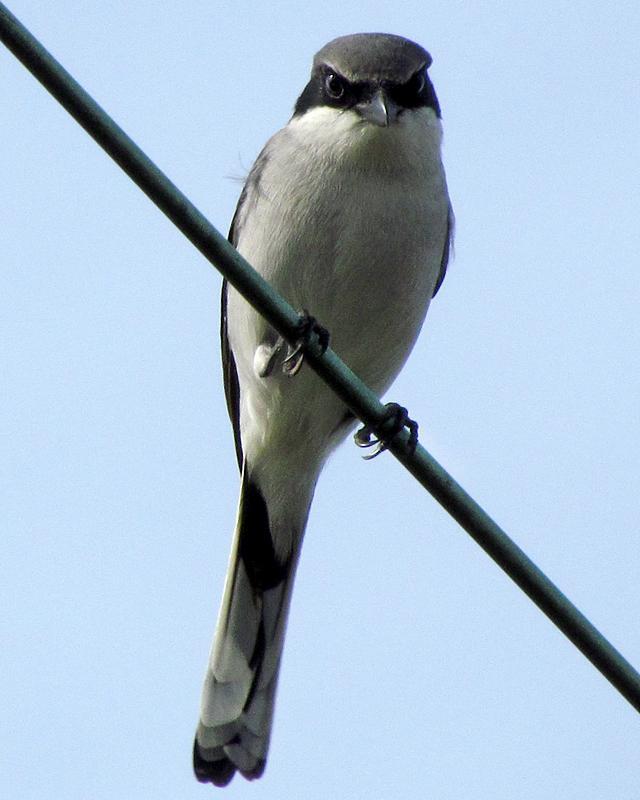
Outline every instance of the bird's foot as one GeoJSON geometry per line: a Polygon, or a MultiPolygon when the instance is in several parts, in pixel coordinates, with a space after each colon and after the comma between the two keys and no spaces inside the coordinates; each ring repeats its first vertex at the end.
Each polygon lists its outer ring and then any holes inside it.
{"type": "Polygon", "coordinates": [[[255,351],[253,363],[255,373],[261,378],[266,378],[271,376],[276,362],[278,358],[285,350],[287,346],[285,341],[282,337],[278,337],[274,344],[265,342],[259,345],[255,351]]]}
{"type": "Polygon", "coordinates": [[[406,427],[409,433],[408,447],[410,452],[414,454],[418,441],[418,423],[409,418],[408,410],[396,403],[388,403],[385,407],[385,415],[382,421],[376,426],[364,425],[354,433],[355,444],[360,448],[376,447],[371,454],[363,456],[366,461],[375,457],[388,448],[388,444],[406,427]]]}
{"type": "Polygon", "coordinates": [[[305,308],[300,317],[296,339],[294,344],[288,346],[287,354],[283,361],[282,368],[284,373],[290,377],[295,376],[299,371],[304,360],[305,351],[312,339],[314,333],[317,337],[322,354],[326,351],[329,345],[330,336],[329,331],[320,325],[315,318],[310,315],[305,308]]]}

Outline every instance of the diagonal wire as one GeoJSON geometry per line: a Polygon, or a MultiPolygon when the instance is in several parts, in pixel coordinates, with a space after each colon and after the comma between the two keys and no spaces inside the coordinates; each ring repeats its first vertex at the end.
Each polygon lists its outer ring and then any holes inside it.
{"type": "MultiPolygon", "coordinates": [[[[0,2],[0,38],[7,47],[202,253],[286,339],[294,342],[299,331],[300,316],[248,263],[53,57],[0,2]]],[[[421,445],[411,452],[406,429],[389,443],[388,449],[636,709],[640,712],[640,675],[631,665],[421,445]]],[[[305,353],[307,362],[344,402],[356,416],[375,429],[385,420],[385,406],[330,348],[323,353],[316,336],[305,353]]]]}

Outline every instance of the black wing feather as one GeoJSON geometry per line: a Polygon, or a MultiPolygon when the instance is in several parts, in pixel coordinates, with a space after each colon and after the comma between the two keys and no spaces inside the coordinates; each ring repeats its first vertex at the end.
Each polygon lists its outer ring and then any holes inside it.
{"type": "MultiPolygon", "coordinates": [[[[227,316],[228,300],[228,282],[224,278],[222,287],[221,302],[221,323],[220,327],[222,363],[225,394],[228,411],[233,428],[235,447],[239,467],[242,472],[243,455],[240,431],[240,391],[236,365],[229,343],[227,330],[228,324],[227,316]]],[[[251,170],[241,194],[231,224],[227,240],[237,249],[241,224],[241,218],[246,203],[251,202],[250,195],[257,196],[261,174],[268,159],[265,146],[251,170]]]]}
{"type": "Polygon", "coordinates": [[[228,283],[225,278],[222,285],[221,304],[221,327],[220,325],[222,363],[225,394],[228,412],[232,423],[236,453],[239,467],[242,471],[243,454],[240,433],[240,394],[238,376],[234,358],[229,345],[227,330],[227,303],[228,283]]]}
{"type": "Polygon", "coordinates": [[[454,234],[455,220],[452,208],[453,207],[449,206],[446,235],[439,274],[435,286],[432,297],[435,297],[443,282],[446,274],[452,248],[454,234]]]}

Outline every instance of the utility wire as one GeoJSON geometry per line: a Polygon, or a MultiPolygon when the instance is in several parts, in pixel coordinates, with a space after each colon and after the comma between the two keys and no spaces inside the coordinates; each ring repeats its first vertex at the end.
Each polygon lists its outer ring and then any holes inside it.
{"type": "MultiPolygon", "coordinates": [[[[283,337],[294,342],[299,334],[300,316],[248,263],[53,57],[0,2],[0,38],[7,47],[201,252],[283,337]]],[[[413,452],[409,444],[409,434],[405,429],[388,444],[388,449],[639,712],[640,708],[640,675],[507,535],[420,444],[413,452]]],[[[385,406],[330,348],[323,352],[315,334],[305,351],[305,360],[357,417],[375,430],[385,421],[385,406]]]]}

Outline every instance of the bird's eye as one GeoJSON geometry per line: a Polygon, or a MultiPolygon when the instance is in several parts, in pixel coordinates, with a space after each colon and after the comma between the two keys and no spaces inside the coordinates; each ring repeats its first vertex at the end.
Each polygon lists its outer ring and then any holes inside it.
{"type": "Polygon", "coordinates": [[[423,90],[425,86],[425,75],[423,71],[421,71],[415,74],[414,74],[412,78],[407,82],[406,87],[410,94],[416,97],[420,95],[423,90]]]}
{"type": "Polygon", "coordinates": [[[345,93],[345,83],[343,79],[334,73],[328,73],[325,78],[325,87],[329,96],[334,99],[339,99],[343,97],[345,93]]]}

